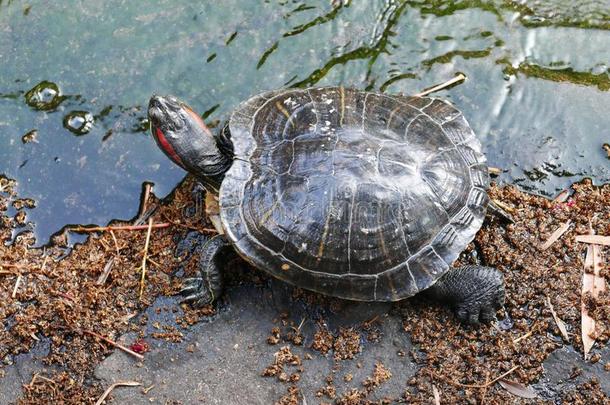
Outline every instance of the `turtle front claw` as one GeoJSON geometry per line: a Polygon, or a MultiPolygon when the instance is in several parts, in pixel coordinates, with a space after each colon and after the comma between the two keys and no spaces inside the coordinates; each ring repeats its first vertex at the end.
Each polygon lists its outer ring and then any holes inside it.
{"type": "Polygon", "coordinates": [[[213,303],[220,295],[223,289],[222,277],[219,265],[221,253],[228,245],[224,237],[217,236],[204,242],[200,250],[199,269],[199,277],[190,278],[186,278],[183,282],[182,288],[179,294],[185,297],[181,302],[190,304],[194,307],[202,307],[213,303]]]}
{"type": "Polygon", "coordinates": [[[187,296],[180,302],[190,304],[195,308],[199,308],[213,303],[215,298],[210,291],[202,288],[193,294],[187,295],[182,292],[186,289],[181,290],[181,294],[187,296]]]}
{"type": "Polygon", "coordinates": [[[457,304],[455,309],[456,317],[462,322],[473,325],[477,325],[481,322],[488,323],[496,319],[496,311],[503,306],[494,299],[490,302],[467,301],[457,304]]]}
{"type": "Polygon", "coordinates": [[[203,279],[199,277],[195,277],[197,278],[188,278],[184,280],[183,279],[182,288],[179,293],[180,294],[184,296],[188,296],[193,294],[195,292],[201,288],[201,285],[203,281],[203,279]]]}

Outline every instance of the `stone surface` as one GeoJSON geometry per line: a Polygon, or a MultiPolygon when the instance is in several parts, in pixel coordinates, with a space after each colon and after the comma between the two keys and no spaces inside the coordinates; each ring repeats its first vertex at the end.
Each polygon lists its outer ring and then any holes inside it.
{"type": "MultiPolygon", "coordinates": [[[[322,398],[315,398],[316,392],[326,385],[326,377],[332,373],[337,394],[341,395],[351,388],[362,389],[362,381],[373,373],[375,362],[381,362],[394,376],[386,383],[381,385],[369,398],[398,397],[402,393],[407,379],[415,373],[416,367],[407,356],[398,356],[399,350],[408,353],[411,347],[407,334],[402,331],[401,321],[397,316],[387,315],[390,306],[385,304],[352,303],[335,313],[314,305],[307,307],[296,305],[290,298],[292,288],[273,280],[270,287],[258,288],[251,285],[236,287],[226,294],[219,313],[212,321],[200,323],[188,329],[183,343],[173,344],[147,338],[152,347],[142,364],[122,352],[117,351],[100,364],[95,374],[106,386],[118,381],[132,380],[141,382],[145,387],[154,386],[145,396],[139,388],[119,388],[112,393],[116,403],[127,404],[161,403],[176,401],[183,403],[230,404],[272,404],[286,393],[290,383],[280,383],[276,377],[262,377],[261,372],[274,361],[274,353],[289,344],[292,352],[302,358],[304,370],[297,385],[308,403],[318,403],[322,398]],[[331,330],[358,324],[378,316],[380,320],[381,339],[374,343],[361,339],[363,351],[352,360],[334,361],[332,351],[326,357],[310,348],[313,335],[317,329],[312,320],[316,313],[322,313],[331,330]],[[302,346],[280,342],[276,345],[266,344],[271,329],[279,324],[278,320],[281,313],[289,314],[287,320],[292,320],[297,326],[305,318],[301,330],[306,340],[302,346]],[[344,381],[345,374],[352,374],[353,378],[349,383],[344,381]],[[304,359],[307,352],[312,356],[311,360],[304,359]],[[336,373],[331,372],[336,363],[336,373]],[[187,348],[195,349],[188,353],[187,348]]],[[[162,305],[159,300],[149,311],[149,324],[157,317],[155,307],[168,304],[167,299],[162,305]]],[[[296,367],[288,366],[286,370],[288,375],[296,371],[296,367]]],[[[125,341],[134,341],[130,335],[125,341]]]]}

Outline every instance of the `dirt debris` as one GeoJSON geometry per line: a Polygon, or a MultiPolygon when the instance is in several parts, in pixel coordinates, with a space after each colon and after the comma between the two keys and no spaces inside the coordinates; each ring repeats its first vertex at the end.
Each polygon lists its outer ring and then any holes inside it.
{"type": "MultiPolygon", "coordinates": [[[[69,232],[58,232],[55,243],[43,249],[32,248],[34,240],[26,216],[35,205],[17,197],[15,181],[0,176],[0,239],[13,241],[11,245],[0,244],[0,317],[9,326],[0,330],[0,379],[17,354],[28,352],[38,341],[49,341],[49,348],[43,363],[61,370],[40,372],[37,379],[25,387],[20,403],[94,403],[105,389],[90,378],[95,365],[112,351],[112,347],[83,333],[87,329],[114,340],[128,331],[136,332],[140,340],[148,318],[140,315],[159,294],[172,295],[178,291],[181,280],[173,275],[183,257],[175,257],[177,242],[194,229],[206,230],[212,227],[202,215],[186,215],[200,206],[190,176],[164,203],[151,196],[147,206],[159,206],[152,217],[154,223],[171,222],[172,227],[152,230],[143,300],[138,299],[142,253],[146,231],[120,231],[92,233],[84,244],[69,249],[69,232]],[[111,258],[114,263],[106,281],[99,286],[97,280],[111,258]],[[13,298],[18,276],[21,280],[13,298]]],[[[504,274],[507,292],[506,313],[498,324],[473,328],[460,325],[448,310],[418,298],[395,304],[391,315],[402,317],[405,332],[409,333],[415,349],[402,353],[412,358],[420,367],[400,397],[381,399],[377,402],[400,401],[414,403],[430,403],[435,386],[441,394],[443,403],[459,402],[500,404],[515,401],[514,397],[496,384],[481,388],[468,388],[460,385],[482,385],[518,365],[508,378],[526,386],[538,383],[543,371],[542,364],[549,353],[565,344],[545,297],[550,298],[557,317],[562,320],[575,348],[582,351],[580,327],[580,294],[585,246],[575,240],[575,236],[587,234],[591,225],[597,235],[610,235],[610,185],[596,187],[586,180],[572,186],[570,198],[556,201],[520,192],[514,187],[491,187],[490,196],[510,208],[516,223],[508,225],[490,216],[467,251],[474,252],[486,264],[498,267],[504,274]],[[569,221],[571,227],[543,252],[538,249],[560,225],[569,221]]],[[[304,394],[297,386],[306,367],[290,348],[305,342],[303,358],[332,353],[334,362],[357,361],[368,345],[383,339],[374,323],[331,331],[321,320],[315,333],[309,337],[285,317],[280,316],[280,326],[269,335],[283,344],[266,373],[285,386],[287,394],[277,401],[281,404],[302,404],[304,394]]],[[[319,393],[329,400],[345,404],[367,403],[370,390],[395,377],[381,364],[361,386],[352,387],[339,396],[332,378],[319,393]]],[[[596,351],[610,340],[610,294],[606,291],[596,299],[588,298],[586,304],[596,322],[595,341],[591,359],[606,362],[596,351]]],[[[609,403],[598,382],[591,380],[562,395],[564,403],[609,403]]],[[[211,306],[195,310],[183,305],[176,319],[183,329],[214,315],[216,310],[211,306]]],[[[316,305],[332,307],[336,303],[331,299],[295,288],[294,297],[316,305]]],[[[179,339],[181,331],[160,326],[159,338],[179,339]]],[[[604,260],[601,275],[609,282],[608,247],[601,247],[604,260]]],[[[262,273],[250,272],[243,278],[260,286],[266,278],[262,273]]],[[[191,275],[196,269],[196,260],[189,260],[183,271],[191,275]]],[[[472,256],[464,255],[459,263],[469,262],[472,256]]],[[[136,342],[120,342],[130,346],[136,342]]]]}
{"type": "Polygon", "coordinates": [[[274,354],[274,362],[270,365],[262,372],[262,376],[269,377],[276,377],[279,382],[289,382],[294,383],[300,381],[300,374],[303,370],[302,366],[302,362],[299,356],[292,353],[289,346],[284,346],[274,354]],[[293,372],[289,371],[289,366],[297,367],[293,372]]]}

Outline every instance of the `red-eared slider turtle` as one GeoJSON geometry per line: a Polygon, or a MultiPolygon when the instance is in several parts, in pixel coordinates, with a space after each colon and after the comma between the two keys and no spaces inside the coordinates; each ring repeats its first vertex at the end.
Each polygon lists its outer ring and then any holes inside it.
{"type": "Polygon", "coordinates": [[[215,136],[192,109],[174,97],[152,96],[148,111],[153,136],[159,146],[175,163],[196,176],[219,203],[219,220],[215,222],[220,234],[205,244],[201,253],[200,277],[186,280],[182,293],[195,305],[209,304],[220,294],[222,285],[219,270],[224,249],[232,246],[246,261],[280,279],[303,288],[340,298],[363,301],[397,301],[427,289],[440,300],[452,303],[459,318],[473,323],[492,319],[504,298],[503,278],[495,268],[471,266],[452,269],[451,265],[481,227],[489,200],[486,191],[489,181],[487,166],[479,142],[462,114],[448,102],[434,98],[393,96],[335,87],[270,91],[253,97],[238,106],[222,130],[215,136]]]}

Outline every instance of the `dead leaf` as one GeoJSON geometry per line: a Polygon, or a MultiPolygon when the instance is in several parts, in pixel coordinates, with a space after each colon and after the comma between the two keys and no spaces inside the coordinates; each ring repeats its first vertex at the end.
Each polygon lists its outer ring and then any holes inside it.
{"type": "Polygon", "coordinates": [[[540,246],[540,250],[546,250],[565,233],[569,228],[571,224],[571,223],[568,219],[568,221],[562,224],[559,228],[554,231],[545,243],[544,243],[540,246]]]}
{"type": "Polygon", "coordinates": [[[565,341],[569,343],[571,341],[570,340],[565,323],[560,319],[555,311],[553,306],[550,300],[547,296],[546,301],[547,305],[549,308],[556,324],[565,341]]]}
{"type": "Polygon", "coordinates": [[[553,202],[555,202],[562,203],[567,201],[571,194],[571,190],[567,189],[559,193],[553,200],[553,202]]]}
{"type": "Polygon", "coordinates": [[[502,169],[494,167],[488,167],[488,171],[489,173],[495,175],[499,175],[503,173],[502,169]]]}
{"type": "Polygon", "coordinates": [[[530,386],[526,386],[520,383],[504,379],[500,379],[498,382],[503,388],[512,394],[519,397],[526,398],[530,399],[537,398],[537,394],[530,386]]]}
{"type": "MultiPolygon", "coordinates": [[[[605,291],[606,286],[605,281],[600,275],[602,259],[600,246],[595,244],[591,244],[587,246],[587,251],[585,259],[582,287],[581,310],[581,325],[584,356],[587,360],[590,351],[596,341],[592,336],[595,329],[595,320],[589,314],[585,304],[585,297],[588,292],[594,299],[598,297],[601,292],[605,291]]],[[[587,235],[591,237],[596,235],[587,235]]]]}
{"type": "Polygon", "coordinates": [[[434,398],[434,404],[436,405],[440,405],[440,393],[438,389],[435,385],[432,385],[433,392],[434,398]]]}
{"type": "Polygon", "coordinates": [[[575,239],[579,242],[591,244],[595,244],[599,245],[610,246],[610,236],[594,235],[578,235],[575,239]]]}

